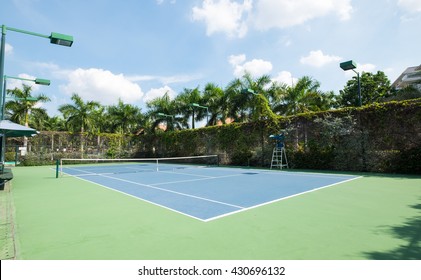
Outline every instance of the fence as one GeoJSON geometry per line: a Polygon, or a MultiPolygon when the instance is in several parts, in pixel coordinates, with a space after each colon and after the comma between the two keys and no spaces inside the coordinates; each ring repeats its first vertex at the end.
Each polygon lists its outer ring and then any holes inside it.
{"type": "Polygon", "coordinates": [[[26,147],[23,146],[23,142],[21,138],[11,138],[7,140],[6,157],[6,162],[17,163],[24,165],[38,165],[53,164],[56,159],[61,158],[111,158],[132,157],[138,150],[136,141],[136,137],[119,134],[102,134],[98,135],[80,134],[72,134],[65,132],[40,132],[40,134],[34,137],[28,139],[28,143],[26,147]]]}

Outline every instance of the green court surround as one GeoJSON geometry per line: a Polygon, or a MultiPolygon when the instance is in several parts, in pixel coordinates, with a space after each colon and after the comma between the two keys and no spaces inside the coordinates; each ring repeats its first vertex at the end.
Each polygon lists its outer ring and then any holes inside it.
{"type": "Polygon", "coordinates": [[[166,259],[196,259],[200,260],[229,259],[286,259],[290,260],[309,259],[335,260],[368,259],[421,259],[421,177],[371,174],[360,174],[363,178],[267,205],[209,222],[199,221],[151,204],[76,178],[70,177],[56,179],[54,167],[13,167],[12,195],[15,212],[17,259],[73,260],[82,259],[114,260],[143,259],[153,260],[166,259]]]}

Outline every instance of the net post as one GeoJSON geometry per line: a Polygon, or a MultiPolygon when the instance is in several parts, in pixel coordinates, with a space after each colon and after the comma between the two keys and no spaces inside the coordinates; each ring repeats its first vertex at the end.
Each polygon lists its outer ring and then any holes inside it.
{"type": "Polygon", "coordinates": [[[60,177],[59,176],[59,171],[60,161],[58,158],[56,161],[56,178],[60,177]]]}

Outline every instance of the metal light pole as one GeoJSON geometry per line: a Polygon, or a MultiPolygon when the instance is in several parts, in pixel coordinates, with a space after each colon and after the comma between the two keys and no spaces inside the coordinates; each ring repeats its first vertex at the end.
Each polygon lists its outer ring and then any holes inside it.
{"type": "Polygon", "coordinates": [[[157,113],[157,115],[163,117],[167,118],[171,118],[172,124],[173,126],[174,124],[174,116],[172,115],[170,115],[162,113],[157,113]]]}
{"type": "MultiPolygon", "coordinates": [[[[3,97],[1,111],[1,120],[5,120],[5,109],[6,97],[7,79],[14,79],[33,82],[36,84],[44,85],[48,86],[50,85],[50,81],[51,80],[35,78],[37,79],[29,79],[16,77],[8,76],[5,75],[4,78],[3,97]]],[[[2,137],[1,145],[2,149],[1,158],[1,162],[4,163],[5,161],[5,154],[6,150],[5,148],[6,144],[6,140],[5,137],[2,137]]],[[[15,100],[22,100],[35,101],[38,99],[34,98],[15,98],[15,100]]],[[[26,141],[25,139],[24,145],[26,146],[26,141]]],[[[26,140],[26,135],[25,138],[26,140]]]]}
{"type": "MultiPolygon", "coordinates": [[[[49,35],[46,35],[24,30],[8,27],[5,25],[1,25],[1,32],[0,57],[0,100],[2,103],[0,108],[3,108],[4,105],[5,95],[6,94],[4,85],[5,81],[4,72],[5,56],[5,52],[6,36],[7,30],[15,32],[49,39],[50,43],[68,47],[72,46],[73,42],[73,36],[53,32],[49,35]]],[[[2,157],[4,157],[5,150],[2,144],[2,157]]],[[[1,119],[2,121],[4,118],[4,114],[2,114],[1,119]]],[[[6,135],[2,135],[3,139],[6,135]]]]}
{"type": "MultiPolygon", "coordinates": [[[[203,109],[206,109],[206,125],[210,124],[209,123],[209,110],[207,106],[203,106],[197,103],[192,103],[191,106],[203,109]]],[[[206,153],[209,154],[210,146],[209,137],[206,137],[206,153]]]]}
{"type": "MultiPolygon", "coordinates": [[[[51,35],[46,35],[28,31],[14,28],[5,26],[7,25],[2,25],[1,28],[2,38],[1,36],[0,57],[0,96],[2,101],[4,98],[5,92],[3,91],[4,77],[5,50],[6,38],[6,34],[7,30],[34,36],[50,39],[50,43],[58,45],[70,47],[73,43],[73,36],[52,32],[51,35]]],[[[3,104],[0,105],[3,106],[3,104]]]]}
{"type": "Polygon", "coordinates": [[[351,60],[349,61],[348,61],[340,63],[340,68],[345,71],[351,70],[355,73],[357,74],[358,92],[358,96],[359,104],[360,108],[362,106],[361,89],[360,73],[355,70],[357,68],[357,64],[353,61],[351,60]]]}
{"type": "MultiPolygon", "coordinates": [[[[208,110],[207,111],[206,116],[207,122],[207,126],[209,122],[209,111],[207,106],[203,106],[197,103],[192,103],[191,106],[200,108],[208,110]]],[[[194,118],[194,113],[193,115],[193,120],[194,118]]]]}
{"type": "MultiPolygon", "coordinates": [[[[50,80],[46,79],[39,79],[41,78],[31,79],[24,78],[9,76],[5,75],[4,78],[4,83],[3,92],[4,92],[2,101],[1,105],[2,104],[0,115],[0,119],[3,120],[5,115],[5,107],[7,91],[6,92],[7,84],[7,79],[14,79],[18,80],[34,82],[36,84],[48,86],[51,84],[50,80]]],[[[36,101],[36,99],[28,98],[24,100],[36,101]]],[[[15,98],[15,100],[21,100],[21,98],[15,98]]]]}

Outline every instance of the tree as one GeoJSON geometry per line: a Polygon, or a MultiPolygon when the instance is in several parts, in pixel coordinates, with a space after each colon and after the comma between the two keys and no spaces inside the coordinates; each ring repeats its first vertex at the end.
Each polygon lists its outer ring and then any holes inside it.
{"type": "Polygon", "coordinates": [[[124,104],[120,98],[117,105],[109,106],[107,110],[111,127],[111,132],[120,131],[125,134],[130,134],[135,132],[139,129],[143,122],[144,118],[139,108],[130,104],[124,104]]]}
{"type": "Polygon", "coordinates": [[[47,130],[48,126],[48,123],[50,119],[46,111],[47,110],[36,110],[32,112],[31,113],[29,119],[29,126],[39,131],[42,131],[47,130]]]}
{"type": "Polygon", "coordinates": [[[203,105],[208,107],[209,113],[209,119],[207,125],[216,125],[219,120],[224,124],[227,117],[227,112],[225,104],[226,104],[226,97],[223,89],[219,87],[212,83],[205,84],[202,100],[203,98],[203,105]]]}
{"type": "Polygon", "coordinates": [[[48,119],[45,124],[45,127],[47,131],[64,131],[66,130],[66,126],[65,121],[61,116],[55,116],[53,117],[48,117],[48,119]]]}
{"type": "Polygon", "coordinates": [[[290,87],[282,87],[278,90],[284,91],[280,93],[277,93],[281,95],[280,101],[275,108],[278,113],[285,115],[293,115],[304,112],[326,110],[331,108],[333,104],[333,92],[329,92],[325,93],[320,90],[320,83],[312,78],[307,76],[304,76],[298,80],[296,84],[290,87]]]}
{"type": "Polygon", "coordinates": [[[397,101],[410,99],[421,98],[421,86],[419,87],[418,88],[416,84],[412,85],[409,85],[403,88],[398,90],[394,89],[392,89],[392,96],[383,99],[382,101],[386,101],[384,102],[395,100],[397,101]]]}
{"type": "MultiPolygon", "coordinates": [[[[387,77],[384,72],[379,71],[375,74],[370,73],[366,72],[363,72],[360,78],[361,88],[361,95],[362,105],[366,105],[375,102],[379,102],[393,95],[390,86],[390,81],[387,77]]],[[[355,107],[359,106],[358,91],[358,81],[357,77],[353,77],[352,79],[348,81],[346,86],[340,92],[338,99],[339,106],[342,107],[355,106],[355,107]]]]}
{"type": "Polygon", "coordinates": [[[7,93],[14,99],[7,102],[5,106],[6,110],[6,116],[13,121],[24,125],[29,127],[29,117],[31,113],[37,112],[41,114],[45,114],[46,113],[45,109],[36,107],[38,102],[46,102],[51,100],[43,94],[32,96],[31,92],[33,87],[23,84],[23,89],[16,88],[12,90],[7,90],[7,93]]]}
{"type": "MultiPolygon", "coordinates": [[[[37,114],[44,119],[47,114],[45,109],[36,107],[38,102],[46,102],[51,100],[43,94],[32,96],[31,92],[33,87],[23,84],[23,89],[16,88],[12,90],[7,90],[8,94],[14,99],[9,101],[4,105],[6,110],[5,115],[13,121],[24,125],[28,127],[31,114],[37,114]]],[[[24,137],[24,147],[26,147],[28,142],[27,137],[24,137]]],[[[41,125],[40,123],[36,124],[36,125],[41,125]]],[[[41,127],[37,126],[36,129],[41,127]]]]}
{"type": "Polygon", "coordinates": [[[61,105],[58,110],[62,113],[64,118],[66,121],[66,125],[69,130],[74,132],[79,131],[81,136],[81,155],[83,159],[84,146],[83,135],[86,129],[94,128],[94,117],[95,111],[99,109],[102,106],[97,102],[93,101],[89,101],[85,103],[79,95],[73,92],[71,99],[75,104],[69,104],[61,105]]]}
{"type": "Polygon", "coordinates": [[[166,125],[166,130],[181,129],[184,125],[184,127],[188,127],[187,121],[183,118],[177,117],[177,109],[175,101],[170,99],[170,97],[167,91],[163,96],[154,99],[150,101],[146,104],[149,110],[147,114],[152,119],[151,128],[152,131],[155,132],[157,128],[162,125],[166,125]]]}
{"type": "Polygon", "coordinates": [[[207,113],[202,110],[198,110],[191,105],[194,103],[200,104],[202,101],[201,93],[198,87],[194,89],[190,89],[184,88],[183,92],[178,95],[175,100],[176,107],[178,115],[182,115],[186,122],[187,123],[191,115],[191,121],[192,123],[191,128],[194,129],[195,127],[195,121],[203,120],[207,113]]]}
{"type": "Polygon", "coordinates": [[[268,98],[268,91],[266,90],[271,82],[270,76],[264,75],[255,79],[252,77],[250,73],[245,73],[241,79],[236,79],[229,83],[225,91],[226,93],[228,117],[230,117],[238,121],[256,120],[265,117],[272,116],[273,113],[269,107],[268,98]]]}

